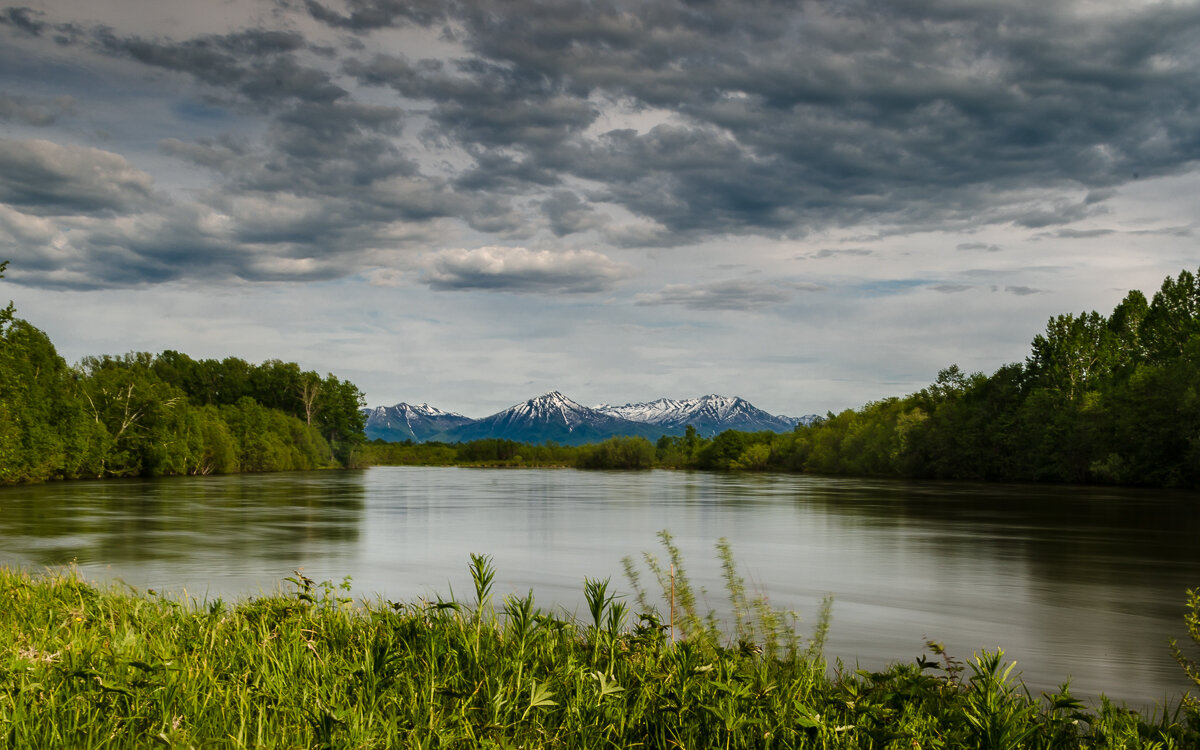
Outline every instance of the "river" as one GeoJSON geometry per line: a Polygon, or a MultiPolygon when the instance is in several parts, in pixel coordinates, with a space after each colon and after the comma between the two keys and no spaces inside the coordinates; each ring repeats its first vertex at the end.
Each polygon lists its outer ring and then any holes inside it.
{"type": "Polygon", "coordinates": [[[769,595],[773,606],[797,610],[802,633],[812,626],[823,595],[835,598],[826,656],[868,669],[921,655],[927,639],[939,641],[958,659],[1001,646],[1035,695],[1071,678],[1075,694],[1093,699],[1101,693],[1139,708],[1177,696],[1189,685],[1167,649],[1167,638],[1187,639],[1183,622],[1185,589],[1200,587],[1200,495],[1187,493],[1099,488],[887,481],[788,475],[391,467],[355,471],[61,483],[0,489],[0,563],[37,569],[74,563],[86,578],[202,598],[240,598],[278,590],[294,568],[317,580],[351,581],[355,594],[408,601],[421,597],[470,597],[469,553],[492,554],[497,571],[496,596],[533,590],[539,605],[581,612],[583,578],[607,577],[628,594],[621,558],[665,555],[656,533],[667,528],[681,548],[692,585],[705,587],[708,605],[724,611],[723,584],[714,545],[721,536],[730,541],[743,578],[769,595]]]}

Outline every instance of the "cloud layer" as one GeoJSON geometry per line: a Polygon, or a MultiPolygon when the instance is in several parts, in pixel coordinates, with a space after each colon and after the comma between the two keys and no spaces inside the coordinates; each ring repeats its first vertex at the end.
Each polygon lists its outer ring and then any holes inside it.
{"type": "MultiPolygon", "coordinates": [[[[458,231],[481,236],[481,245],[535,246],[580,235],[625,246],[677,247],[715,236],[800,237],[832,227],[872,224],[896,231],[1003,224],[1033,229],[1062,228],[1103,212],[1113,188],[1133,180],[1193,170],[1200,153],[1200,6],[1159,4],[872,2],[776,4],[722,0],[699,5],[665,0],[593,3],[583,15],[575,3],[514,3],[278,0],[269,24],[220,33],[136,32],[71,17],[69,5],[0,10],[0,31],[25,54],[50,59],[65,52],[134,83],[150,73],[176,92],[179,134],[159,139],[157,149],[208,186],[148,206],[152,183],[120,152],[51,151],[40,139],[7,140],[1,201],[29,216],[111,213],[111,225],[78,227],[70,236],[77,275],[129,285],[189,274],[186,261],[174,273],[162,264],[199,243],[220,258],[222,271],[251,280],[328,277],[355,273],[383,261],[403,267],[431,240],[458,231]],[[119,216],[138,216],[129,245],[180,243],[127,266],[121,283],[92,272],[119,216]],[[438,40],[396,47],[396,39],[438,40]]],[[[0,78],[0,120],[37,128],[88,115],[78,97],[24,95],[0,78]]],[[[51,279],[14,269],[14,278],[34,285],[51,279]]]]}

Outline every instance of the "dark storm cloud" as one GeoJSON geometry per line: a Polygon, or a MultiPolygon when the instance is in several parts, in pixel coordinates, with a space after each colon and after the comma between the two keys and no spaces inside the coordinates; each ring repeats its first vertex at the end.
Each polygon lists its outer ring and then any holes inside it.
{"type": "Polygon", "coordinates": [[[479,59],[460,60],[451,65],[436,61],[411,62],[405,58],[389,55],[378,55],[367,61],[351,60],[344,66],[345,72],[367,85],[387,86],[406,98],[435,102],[430,115],[436,124],[432,133],[442,138],[451,138],[471,151],[506,146],[538,152],[550,149],[590,125],[598,115],[596,107],[583,98],[565,91],[562,83],[535,71],[528,71],[479,59]]]}
{"type": "MultiPolygon", "coordinates": [[[[329,278],[352,270],[372,247],[426,238],[420,230],[389,231],[396,222],[422,223],[450,215],[497,226],[495,202],[455,195],[444,179],[423,177],[395,141],[404,120],[398,107],[355,101],[325,71],[302,62],[299,55],[308,45],[298,33],[254,30],[182,40],[124,36],[106,27],[91,31],[93,50],[187,76],[200,86],[194,91],[211,101],[266,115],[262,137],[250,142],[229,136],[205,137],[190,142],[174,137],[159,142],[159,151],[213,171],[220,181],[190,211],[183,205],[115,231],[89,226],[74,238],[83,263],[105,264],[86,275],[98,283],[121,277],[126,284],[151,283],[192,273],[198,269],[190,260],[201,257],[212,272],[253,280],[329,278]],[[117,257],[106,248],[125,247],[117,257]]],[[[37,206],[36,179],[25,180],[28,189],[18,192],[13,175],[6,175],[3,195],[32,214],[60,208],[37,206]]],[[[78,186],[59,186],[59,202],[82,207],[78,186]]],[[[44,283],[71,286],[84,282],[60,274],[44,283]]]]}
{"type": "MultiPolygon", "coordinates": [[[[357,260],[377,248],[403,249],[444,220],[496,238],[563,237],[590,230],[621,246],[681,246],[716,236],[797,237],[814,230],[860,223],[886,233],[1004,224],[1051,233],[1103,213],[1121,183],[1197,169],[1200,151],[1200,6],[1158,4],[1103,13],[1064,3],[851,0],[800,4],[749,1],[603,0],[587,4],[520,0],[499,4],[482,0],[277,0],[283,27],[173,37],[77,23],[18,6],[0,11],[0,33],[29,47],[66,45],[179,77],[178,97],[258,120],[244,141],[212,131],[163,139],[159,151],[211,171],[213,185],[197,194],[196,217],[219,214],[220,234],[198,219],[196,248],[247,245],[246,262],[221,262],[247,279],[355,272],[357,260]],[[438,53],[396,48],[385,29],[409,27],[438,38],[438,53]],[[338,33],[304,36],[288,13],[302,13],[338,33]],[[329,37],[359,41],[330,48],[329,37]]],[[[0,198],[31,216],[127,211],[149,197],[149,183],[114,179],[115,161],[89,177],[72,177],[35,158],[0,178],[0,198]]],[[[0,120],[47,125],[64,112],[11,98],[0,98],[0,120]]],[[[155,247],[170,246],[170,234],[149,228],[189,224],[176,214],[141,224],[155,247]]],[[[701,287],[676,290],[673,305],[708,294],[717,302],[737,296],[701,287]]],[[[442,284],[475,283],[451,268],[442,284]]],[[[91,224],[72,235],[86,249],[91,224]]],[[[178,262],[182,254],[163,252],[162,263],[178,262]]],[[[157,278],[158,266],[148,260],[146,278],[157,278]]]]}
{"type": "Polygon", "coordinates": [[[105,27],[94,32],[94,44],[105,53],[127,57],[149,66],[185,74],[228,94],[237,96],[240,101],[261,106],[288,99],[312,102],[331,102],[346,95],[346,91],[332,83],[328,73],[299,63],[294,53],[305,48],[304,38],[293,32],[253,30],[223,35],[209,35],[181,41],[123,36],[105,27]]]}
{"type": "MultiPolygon", "coordinates": [[[[788,8],[776,4],[719,2],[686,5],[667,1],[591,4],[586,15],[570,4],[508,4],[503,9],[469,3],[445,5],[448,21],[475,56],[451,74],[431,63],[378,57],[347,68],[359,81],[388,85],[407,96],[433,100],[438,124],[468,149],[508,145],[539,165],[607,184],[608,199],[661,225],[673,239],[681,232],[771,232],[868,219],[911,223],[977,216],[982,206],[1022,202],[1024,189],[1094,190],[1084,202],[991,213],[986,219],[1035,228],[1078,221],[1132,174],[1167,174],[1190,168],[1200,153],[1200,85],[1194,52],[1200,27],[1200,8],[1157,6],[1119,14],[1080,15],[1067,5],[880,3],[810,4],[788,8]],[[675,113],[681,124],[589,140],[573,138],[591,116],[584,103],[597,94],[675,113]]],[[[434,23],[436,10],[354,2],[349,16],[326,22],[363,31],[383,26],[434,23]]],[[[324,21],[330,12],[310,1],[313,16],[324,21]]]]}

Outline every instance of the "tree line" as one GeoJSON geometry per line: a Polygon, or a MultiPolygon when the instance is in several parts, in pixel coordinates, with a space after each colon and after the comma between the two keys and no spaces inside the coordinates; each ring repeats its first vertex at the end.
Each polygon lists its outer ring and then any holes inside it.
{"type": "Polygon", "coordinates": [[[412,463],[528,465],[550,464],[591,468],[663,468],[805,472],[883,477],[1110,484],[1200,488],[1200,280],[1187,270],[1166,280],[1149,301],[1141,291],[1131,291],[1107,317],[1095,311],[1055,316],[1033,340],[1026,360],[1004,365],[991,374],[965,373],[956,364],[943,369],[933,384],[908,396],[887,398],[838,413],[788,433],[727,431],[707,440],[690,428],[681,436],[664,436],[655,444],[640,438],[618,438],[576,449],[484,440],[458,445],[441,444],[374,446],[369,450],[373,463],[412,463]]]}
{"type": "MultiPolygon", "coordinates": [[[[356,448],[363,442],[363,396],[354,383],[300,369],[299,364],[270,360],[257,366],[237,358],[197,360],[175,351],[86,357],[75,366],[68,366],[45,333],[16,316],[12,303],[0,311],[0,484],[91,477],[151,476],[311,469],[357,463],[356,448]]],[[[1,278],[8,263],[0,263],[1,278]]]]}

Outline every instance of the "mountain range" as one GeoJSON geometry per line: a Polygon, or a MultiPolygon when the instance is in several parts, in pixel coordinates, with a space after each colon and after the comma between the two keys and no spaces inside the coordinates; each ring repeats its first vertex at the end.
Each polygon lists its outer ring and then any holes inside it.
{"type": "Polygon", "coordinates": [[[799,423],[808,424],[817,419],[817,414],[798,418],[774,415],[757,408],[743,398],[712,395],[682,400],[662,398],[652,402],[615,406],[604,404],[593,407],[584,406],[555,391],[513,406],[487,417],[475,419],[422,404],[414,406],[406,403],[365,409],[367,438],[392,442],[410,440],[417,441],[463,442],[487,438],[496,438],[531,443],[551,441],[566,445],[578,445],[596,442],[615,436],[639,436],[654,440],[663,435],[683,435],[690,424],[701,436],[710,437],[729,429],[745,431],[790,431],[799,423]]]}

